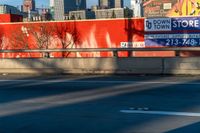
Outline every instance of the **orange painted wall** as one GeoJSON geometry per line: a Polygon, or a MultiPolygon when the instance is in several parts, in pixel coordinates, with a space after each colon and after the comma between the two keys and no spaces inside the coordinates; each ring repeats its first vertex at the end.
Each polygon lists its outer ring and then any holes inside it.
{"type": "MultiPolygon", "coordinates": [[[[48,29],[52,29],[56,27],[61,27],[62,30],[62,25],[66,25],[68,27],[64,27],[68,30],[67,36],[74,36],[73,39],[74,44],[73,48],[121,48],[121,42],[144,42],[144,18],[139,19],[121,19],[99,20],[76,21],[56,22],[51,22],[29,23],[10,23],[0,24],[0,38],[3,37],[2,41],[3,47],[0,49],[22,49],[23,42],[18,41],[14,41],[13,38],[16,38],[21,35],[25,37],[22,39],[26,39],[30,49],[36,49],[37,47],[35,39],[33,35],[31,34],[32,30],[39,30],[42,25],[47,25],[48,29]]],[[[96,52],[92,53],[78,53],[74,54],[72,53],[68,56],[70,57],[108,57],[112,56],[112,52],[96,52]]],[[[174,56],[174,52],[134,52],[133,55],[138,56],[174,56]]],[[[7,54],[0,54],[1,57],[6,58],[10,57],[14,58],[19,57],[41,57],[42,55],[38,53],[37,54],[23,53],[18,53],[14,54],[11,53],[7,54]]],[[[61,48],[61,44],[55,37],[57,33],[54,33],[54,37],[51,41],[51,45],[48,47],[51,49],[57,48],[61,48]]],[[[50,56],[57,57],[62,57],[62,53],[54,53],[50,56]]],[[[127,52],[121,52],[118,54],[122,57],[127,57],[127,52]]]]}
{"type": "Polygon", "coordinates": [[[9,14],[0,14],[0,23],[4,23],[13,22],[22,22],[23,21],[23,17],[21,15],[9,14]]]}
{"type": "Polygon", "coordinates": [[[0,14],[0,22],[3,23],[7,22],[11,22],[11,18],[10,14],[0,14]]]}

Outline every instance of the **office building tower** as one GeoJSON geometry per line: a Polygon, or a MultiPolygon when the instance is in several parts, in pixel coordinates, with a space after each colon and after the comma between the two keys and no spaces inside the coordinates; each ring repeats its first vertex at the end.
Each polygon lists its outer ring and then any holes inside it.
{"type": "Polygon", "coordinates": [[[65,14],[67,14],[70,12],[68,11],[84,10],[86,9],[86,0],[54,0],[54,16],[55,20],[64,20],[65,16],[65,14]]]}
{"type": "Polygon", "coordinates": [[[110,7],[113,8],[122,8],[123,6],[123,0],[110,0],[110,7]]]}
{"type": "Polygon", "coordinates": [[[65,15],[64,8],[64,0],[55,0],[54,3],[54,19],[57,20],[64,20],[64,13],[65,15]]]}
{"type": "Polygon", "coordinates": [[[99,0],[99,7],[102,9],[109,8],[110,4],[109,5],[109,0],[99,0]]]}
{"type": "Polygon", "coordinates": [[[23,12],[35,11],[35,0],[24,0],[23,5],[23,12]]]}
{"type": "Polygon", "coordinates": [[[10,5],[6,5],[2,4],[4,5],[0,4],[0,14],[12,14],[21,15],[23,14],[19,11],[21,10],[19,10],[15,7],[10,5]]]}
{"type": "Polygon", "coordinates": [[[93,11],[95,12],[95,15],[96,19],[109,19],[114,18],[112,19],[117,18],[124,18],[124,9],[122,8],[114,8],[110,9],[105,9],[97,10],[93,11]]]}
{"type": "Polygon", "coordinates": [[[133,0],[133,4],[132,2],[133,5],[132,10],[133,8],[134,16],[135,17],[142,17],[143,15],[143,10],[142,5],[143,1],[141,0],[133,0]]]}
{"type": "Polygon", "coordinates": [[[141,0],[128,0],[124,1],[124,7],[128,7],[129,9],[133,10],[133,16],[136,17],[142,17],[143,15],[143,9],[142,5],[143,1],[141,0]]]}
{"type": "Polygon", "coordinates": [[[54,19],[54,15],[55,17],[54,10],[55,10],[54,7],[54,0],[50,0],[49,4],[50,2],[49,8],[50,6],[50,12],[52,19],[53,21],[54,19]]]}
{"type": "Polygon", "coordinates": [[[124,0],[123,4],[125,8],[126,7],[130,9],[133,9],[135,4],[135,0],[124,0]]]}
{"type": "Polygon", "coordinates": [[[54,7],[54,1],[56,0],[50,0],[49,4],[50,2],[50,7],[54,7]]]}
{"type": "Polygon", "coordinates": [[[122,8],[123,6],[123,0],[99,0],[99,5],[101,9],[108,8],[122,8]]]}

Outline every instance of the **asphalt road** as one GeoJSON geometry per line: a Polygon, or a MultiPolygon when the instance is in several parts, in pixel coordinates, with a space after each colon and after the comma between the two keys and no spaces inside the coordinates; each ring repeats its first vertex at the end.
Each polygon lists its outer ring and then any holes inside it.
{"type": "Polygon", "coordinates": [[[165,76],[85,76],[81,75],[77,76],[49,76],[9,75],[0,75],[0,133],[164,133],[200,133],[200,77],[188,76],[185,77],[181,76],[177,77],[165,76]]]}

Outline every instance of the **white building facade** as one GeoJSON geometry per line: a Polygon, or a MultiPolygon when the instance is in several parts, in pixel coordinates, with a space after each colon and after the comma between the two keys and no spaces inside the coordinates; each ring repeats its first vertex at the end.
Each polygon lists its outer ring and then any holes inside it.
{"type": "Polygon", "coordinates": [[[133,16],[136,17],[142,17],[143,16],[142,13],[143,15],[142,10],[142,2],[143,4],[142,0],[124,0],[124,7],[127,7],[133,10],[133,16]]]}

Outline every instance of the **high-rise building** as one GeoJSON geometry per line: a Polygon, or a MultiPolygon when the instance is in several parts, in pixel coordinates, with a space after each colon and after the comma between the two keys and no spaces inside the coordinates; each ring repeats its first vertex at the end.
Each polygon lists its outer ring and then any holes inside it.
{"type": "Polygon", "coordinates": [[[123,0],[99,0],[99,4],[100,8],[122,8],[123,6],[123,0]]]}
{"type": "Polygon", "coordinates": [[[55,8],[53,7],[55,6],[54,2],[55,4],[54,0],[50,0],[50,6],[49,4],[50,9],[50,13],[53,20],[54,18],[55,13],[54,12],[55,8]]]}
{"type": "Polygon", "coordinates": [[[101,9],[108,8],[109,8],[109,0],[99,0],[99,6],[101,9]]]}
{"type": "Polygon", "coordinates": [[[86,0],[54,0],[54,16],[55,20],[64,20],[65,14],[69,13],[69,11],[84,10],[86,9],[86,0]]]}
{"type": "Polygon", "coordinates": [[[110,7],[113,8],[122,8],[123,6],[123,0],[110,0],[110,7]]]}
{"type": "Polygon", "coordinates": [[[124,0],[124,4],[123,2],[124,7],[128,7],[129,9],[133,9],[134,5],[135,1],[134,3],[135,0],[124,0]]]}
{"type": "Polygon", "coordinates": [[[56,0],[50,0],[50,7],[54,7],[54,1],[56,0]]]}
{"type": "Polygon", "coordinates": [[[12,14],[21,15],[23,14],[19,11],[21,10],[19,10],[15,7],[10,5],[4,5],[0,4],[0,14],[12,14]]]}
{"type": "Polygon", "coordinates": [[[23,12],[35,11],[35,0],[24,0],[23,5],[23,12]]]}
{"type": "Polygon", "coordinates": [[[132,0],[132,6],[134,17],[142,17],[143,15],[143,13],[142,2],[143,4],[142,0],[132,0]]]}
{"type": "Polygon", "coordinates": [[[133,16],[136,17],[142,17],[143,15],[142,0],[127,0],[124,2],[124,6],[129,8],[133,10],[133,16]]]}
{"type": "Polygon", "coordinates": [[[64,20],[64,13],[65,15],[64,7],[64,0],[55,0],[54,3],[54,19],[57,20],[64,20]]]}

